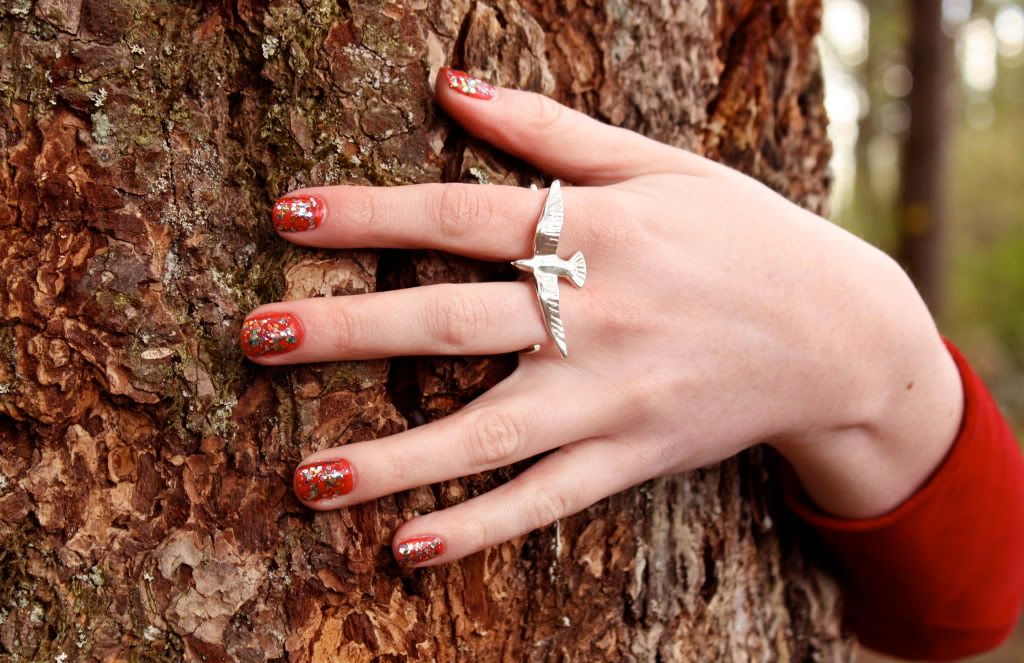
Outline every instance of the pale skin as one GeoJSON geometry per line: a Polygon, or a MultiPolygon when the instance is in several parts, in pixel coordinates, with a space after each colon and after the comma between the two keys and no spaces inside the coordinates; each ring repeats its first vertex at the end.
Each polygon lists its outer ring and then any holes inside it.
{"type": "MultiPolygon", "coordinates": [[[[400,491],[497,468],[551,451],[510,482],[455,506],[402,523],[393,541],[429,534],[444,538],[444,553],[422,565],[446,564],[549,524],[645,480],[714,464],[758,443],[771,444],[792,464],[811,499],[824,511],[839,517],[868,518],[890,511],[914,493],[942,461],[956,435],[963,412],[960,377],[922,300],[901,268],[879,250],[781,197],[753,179],[704,158],[595,121],[539,95],[500,88],[493,99],[472,99],[438,83],[436,100],[466,130],[563,181],[566,213],[559,255],[584,252],[589,274],[582,290],[561,281],[561,308],[570,354],[562,360],[547,334],[531,281],[436,285],[389,292],[268,304],[253,313],[287,311],[301,319],[306,338],[295,351],[254,360],[269,365],[415,355],[469,355],[514,352],[540,343],[542,352],[522,356],[512,375],[454,415],[396,435],[317,451],[301,463],[347,458],[357,478],[350,494],[308,504],[319,510],[342,509],[400,491]]],[[[546,190],[465,184],[427,184],[387,188],[336,186],[297,190],[326,200],[327,212],[320,228],[281,236],[304,246],[430,248],[497,262],[528,258],[546,190]]]]}

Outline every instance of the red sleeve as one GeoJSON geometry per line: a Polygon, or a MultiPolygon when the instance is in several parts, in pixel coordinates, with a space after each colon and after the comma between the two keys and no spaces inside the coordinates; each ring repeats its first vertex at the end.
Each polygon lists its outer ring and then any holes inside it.
{"type": "Polygon", "coordinates": [[[815,507],[803,492],[792,470],[787,471],[786,500],[791,509],[820,535],[836,560],[844,592],[847,623],[865,646],[892,655],[912,659],[951,660],[993,649],[1007,638],[1016,625],[1024,598],[1024,459],[1011,431],[986,388],[955,347],[946,342],[964,381],[965,407],[960,432],[945,459],[922,488],[894,511],[873,519],[855,520],[832,517],[815,507]]]}

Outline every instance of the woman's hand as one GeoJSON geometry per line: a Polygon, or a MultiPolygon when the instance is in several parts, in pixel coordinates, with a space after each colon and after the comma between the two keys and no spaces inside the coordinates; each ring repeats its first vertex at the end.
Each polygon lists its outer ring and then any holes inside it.
{"type": "MultiPolygon", "coordinates": [[[[689,153],[592,120],[539,95],[491,87],[457,72],[439,72],[437,99],[452,117],[475,135],[577,186],[564,188],[565,217],[560,246],[562,258],[582,250],[590,269],[584,289],[560,281],[561,308],[570,354],[562,360],[547,334],[532,280],[428,286],[398,291],[270,304],[252,312],[243,327],[242,345],[254,362],[269,365],[409,355],[466,355],[514,352],[538,343],[543,351],[522,357],[513,375],[460,411],[438,421],[389,437],[320,451],[305,458],[295,474],[299,498],[315,509],[340,509],[403,490],[493,469],[554,450],[507,484],[459,505],[406,522],[395,535],[394,554],[408,566],[448,562],[553,522],[647,479],[716,463],[760,442],[770,442],[791,460],[809,493],[822,507],[851,518],[876,515],[905,500],[936,466],[954,438],[960,417],[960,379],[926,310],[902,271],[885,255],[737,172],[689,153]]],[[[488,260],[531,258],[534,232],[547,192],[500,186],[430,184],[389,188],[338,186],[295,190],[274,207],[274,224],[289,241],[308,246],[432,248],[488,260]]]]}

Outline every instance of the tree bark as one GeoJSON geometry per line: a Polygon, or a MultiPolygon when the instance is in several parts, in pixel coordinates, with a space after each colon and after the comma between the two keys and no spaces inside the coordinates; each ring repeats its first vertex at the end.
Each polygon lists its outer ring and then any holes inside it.
{"type": "Polygon", "coordinates": [[[907,5],[911,35],[909,50],[909,63],[913,78],[913,87],[909,95],[910,125],[902,150],[899,216],[900,222],[900,259],[934,316],[941,316],[944,291],[943,279],[946,225],[946,189],[949,127],[949,94],[953,49],[953,42],[943,29],[942,3],[928,0],[915,0],[907,5]]]}
{"type": "Polygon", "coordinates": [[[312,449],[383,436],[451,413],[509,373],[516,357],[371,361],[266,370],[245,362],[236,341],[244,314],[261,302],[319,295],[340,295],[445,281],[509,277],[506,269],[432,252],[310,251],[278,240],[267,218],[274,197],[301,185],[353,183],[380,185],[457,180],[528,185],[541,175],[467,137],[431,103],[430,74],[449,62],[507,86],[542,91],[595,116],[739,167],[813,210],[823,212],[829,181],[821,80],[813,41],[821,13],[817,0],[697,0],[606,2],[536,0],[144,2],[140,0],[0,0],[0,579],[0,652],[6,660],[396,661],[401,660],[752,661],[849,660],[851,644],[840,631],[835,587],[811,562],[779,503],[777,487],[758,450],[718,467],[646,483],[545,529],[444,567],[402,573],[387,548],[396,525],[416,513],[443,508],[506,481],[517,468],[426,487],[339,512],[315,513],[300,507],[288,488],[295,463],[312,449]]]}

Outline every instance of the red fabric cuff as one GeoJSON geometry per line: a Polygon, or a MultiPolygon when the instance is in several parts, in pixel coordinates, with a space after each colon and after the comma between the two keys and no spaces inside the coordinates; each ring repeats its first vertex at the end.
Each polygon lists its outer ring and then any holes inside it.
{"type": "Polygon", "coordinates": [[[1019,617],[1024,589],[1024,459],[1013,435],[984,384],[953,345],[945,342],[960,372],[964,389],[964,413],[960,432],[946,457],[924,486],[893,511],[872,519],[846,519],[828,515],[810,502],[792,469],[784,465],[783,480],[786,504],[818,533],[837,560],[847,606],[847,622],[864,645],[906,659],[952,660],[994,648],[1011,633],[1019,617]]]}

